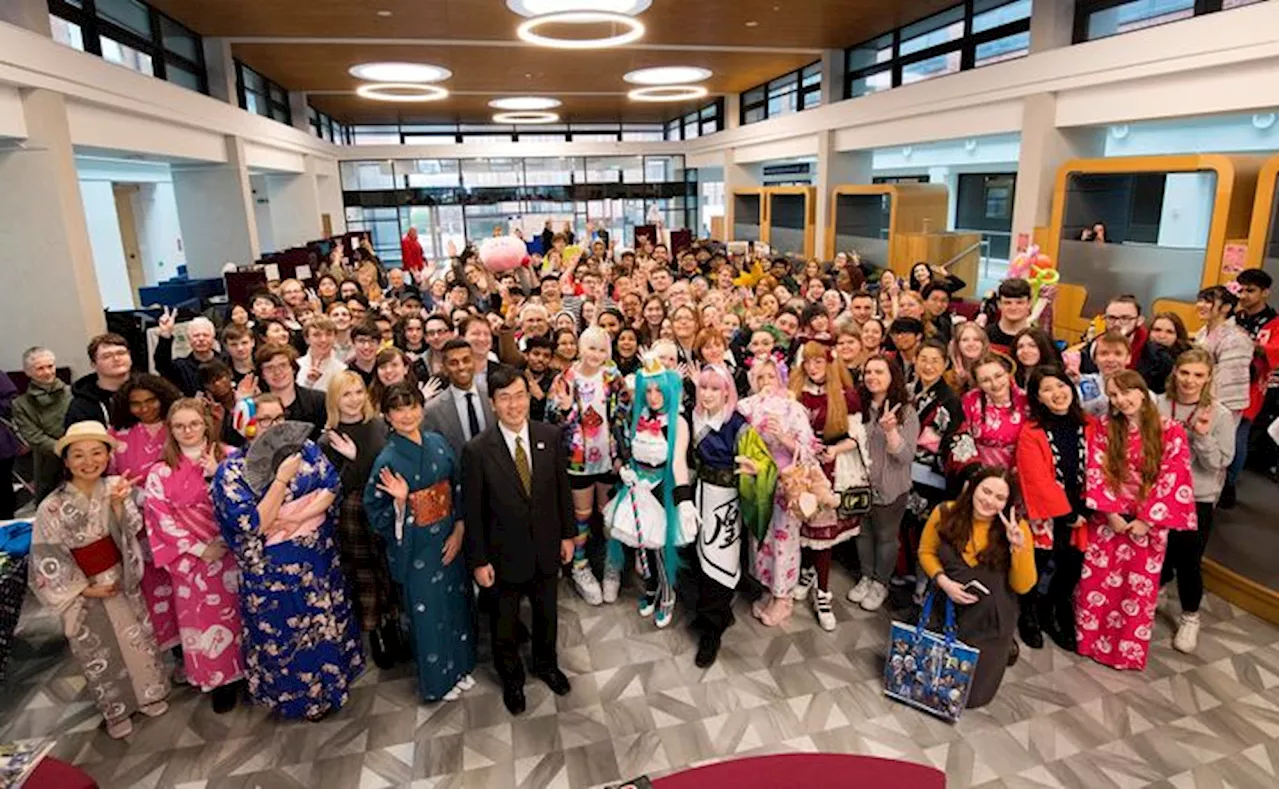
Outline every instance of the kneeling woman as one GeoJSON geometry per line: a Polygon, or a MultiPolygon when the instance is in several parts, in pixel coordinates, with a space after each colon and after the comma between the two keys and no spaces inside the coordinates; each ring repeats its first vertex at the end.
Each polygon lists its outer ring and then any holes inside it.
{"type": "Polygon", "coordinates": [[[116,442],[101,423],[89,421],[72,424],[54,447],[65,463],[67,478],[39,507],[32,535],[29,583],[40,602],[58,610],[73,655],[80,664],[91,696],[96,702],[112,738],[124,738],[132,732],[131,714],[139,711],[154,717],[167,711],[168,673],[161,660],[140,588],[144,567],[138,539],[143,518],[131,498],[132,486],[123,477],[104,477],[116,442]]]}
{"type": "Polygon", "coordinates": [[[918,557],[921,568],[957,606],[957,638],[981,651],[966,707],[981,707],[992,701],[1005,671],[1015,632],[1018,613],[1017,595],[1024,594],[1035,585],[1037,578],[1031,535],[1027,524],[1010,517],[1012,489],[1006,470],[986,467],[975,472],[957,501],[944,503],[935,508],[922,534],[918,557]]]}
{"type": "Polygon", "coordinates": [[[386,544],[391,575],[403,590],[402,606],[411,623],[411,634],[418,670],[419,691],[424,701],[453,700],[475,683],[471,676],[476,660],[471,599],[471,581],[460,555],[463,543],[464,525],[461,513],[461,468],[446,440],[438,433],[421,430],[423,395],[410,381],[388,387],[380,406],[393,431],[373,465],[364,493],[364,506],[371,524],[386,544]]]}
{"type": "Polygon", "coordinates": [[[276,710],[282,717],[318,720],[346,704],[350,686],[365,667],[360,634],[352,610],[335,540],[339,475],[318,446],[308,439],[312,424],[285,421],[284,406],[275,395],[261,395],[252,401],[253,416],[244,425],[249,448],[234,451],[217,469],[213,483],[214,508],[224,539],[237,559],[242,575],[240,594],[244,647],[244,667],[253,700],[276,710]],[[252,447],[274,431],[289,431],[270,443],[297,449],[282,457],[258,457],[252,447]]]}
{"type": "Polygon", "coordinates": [[[637,569],[644,581],[644,593],[638,606],[641,617],[653,616],[656,627],[665,628],[672,620],[675,601],[674,586],[678,568],[677,548],[691,541],[697,529],[687,459],[690,427],[680,414],[682,383],[679,373],[664,369],[656,360],[648,360],[635,378],[637,404],[632,413],[629,464],[619,472],[624,485],[605,508],[604,515],[610,537],[605,575],[607,584],[619,576],[625,557],[624,546],[636,549],[637,569]]]}

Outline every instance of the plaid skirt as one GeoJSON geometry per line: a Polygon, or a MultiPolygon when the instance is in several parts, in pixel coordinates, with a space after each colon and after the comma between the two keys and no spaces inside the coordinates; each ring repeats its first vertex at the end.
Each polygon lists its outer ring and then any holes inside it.
{"type": "Polygon", "coordinates": [[[364,511],[361,490],[344,497],[340,508],[337,532],[340,564],[351,590],[357,617],[362,631],[373,631],[395,612],[395,600],[384,547],[381,538],[373,532],[364,511]]]}

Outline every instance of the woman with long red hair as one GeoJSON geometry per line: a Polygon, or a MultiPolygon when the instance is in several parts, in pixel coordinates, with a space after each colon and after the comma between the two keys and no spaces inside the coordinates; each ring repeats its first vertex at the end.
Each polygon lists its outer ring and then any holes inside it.
{"type": "Polygon", "coordinates": [[[1076,594],[1076,628],[1079,654],[1118,669],[1145,669],[1152,631],[1160,574],[1171,530],[1193,530],[1196,526],[1190,447],[1184,427],[1178,422],[1161,418],[1141,374],[1127,369],[1107,379],[1108,412],[1087,438],[1085,506],[1094,513],[1087,522],[1088,545],[1076,594]]]}

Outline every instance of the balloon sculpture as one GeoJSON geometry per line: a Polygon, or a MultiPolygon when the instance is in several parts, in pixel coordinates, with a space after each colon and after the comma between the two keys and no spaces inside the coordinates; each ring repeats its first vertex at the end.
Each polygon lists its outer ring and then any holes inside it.
{"type": "Polygon", "coordinates": [[[1027,249],[1021,252],[1009,263],[1008,278],[1015,278],[1026,279],[1031,285],[1033,303],[1038,297],[1042,287],[1048,285],[1056,285],[1060,279],[1060,274],[1056,269],[1048,256],[1042,253],[1038,245],[1033,244],[1027,249]]]}
{"type": "Polygon", "coordinates": [[[508,235],[486,238],[480,244],[478,251],[481,261],[490,272],[497,274],[517,268],[528,263],[529,259],[527,247],[522,240],[515,236],[508,235]]]}

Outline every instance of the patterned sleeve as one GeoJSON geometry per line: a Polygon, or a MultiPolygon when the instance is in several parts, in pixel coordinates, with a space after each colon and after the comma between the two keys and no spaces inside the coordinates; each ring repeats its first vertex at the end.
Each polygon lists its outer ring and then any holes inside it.
{"type": "Polygon", "coordinates": [[[184,522],[184,518],[167,498],[164,482],[174,471],[166,464],[162,462],[155,464],[149,474],[145,483],[144,518],[148,525],[147,535],[155,565],[162,568],[167,568],[175,564],[184,553],[199,558],[207,545],[194,538],[184,522]]]}
{"type": "Polygon", "coordinates": [[[258,497],[243,477],[244,463],[242,457],[234,457],[222,462],[213,479],[213,497],[215,513],[222,536],[242,568],[252,573],[261,573],[265,567],[265,539],[259,529],[258,497]]]}
{"type": "Polygon", "coordinates": [[[62,613],[79,602],[81,593],[89,584],[67,547],[59,513],[61,501],[59,495],[52,495],[43,502],[39,508],[33,525],[28,575],[29,586],[40,602],[62,613]]]}
{"type": "Polygon", "coordinates": [[[1166,420],[1164,427],[1164,448],[1159,476],[1146,497],[1137,508],[1137,516],[1152,526],[1166,527],[1172,530],[1194,530],[1197,526],[1193,485],[1190,464],[1191,454],[1185,430],[1181,424],[1166,420]]]}
{"type": "Polygon", "coordinates": [[[1125,509],[1108,488],[1104,477],[1103,468],[1105,461],[1108,419],[1104,418],[1098,422],[1094,428],[1087,431],[1085,481],[1085,508],[1104,513],[1122,513],[1125,509]]]}
{"type": "Polygon", "coordinates": [[[952,474],[962,471],[977,460],[978,456],[977,446],[973,431],[980,422],[980,415],[977,408],[977,398],[974,391],[965,394],[957,414],[957,421],[948,450],[947,466],[952,474]]]}
{"type": "MultiPolygon", "coordinates": [[[[330,515],[336,515],[339,508],[342,494],[342,485],[339,470],[327,457],[321,448],[313,441],[308,441],[303,445],[302,456],[304,464],[310,466],[315,483],[311,490],[324,490],[332,492],[335,497],[329,508],[330,515]]],[[[295,497],[302,496],[302,491],[295,491],[295,497]]]]}

